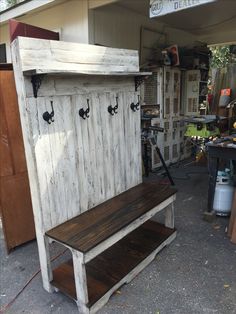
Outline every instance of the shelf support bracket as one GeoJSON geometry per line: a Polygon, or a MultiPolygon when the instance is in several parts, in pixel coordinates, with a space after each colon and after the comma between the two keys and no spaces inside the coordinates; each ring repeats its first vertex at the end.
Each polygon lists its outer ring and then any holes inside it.
{"type": "Polygon", "coordinates": [[[147,77],[148,76],[136,76],[134,77],[135,85],[135,89],[136,93],[139,87],[144,81],[147,77]]]}
{"type": "Polygon", "coordinates": [[[32,75],[31,77],[31,81],[33,89],[33,94],[36,99],[37,97],[39,88],[40,88],[42,81],[42,80],[45,75],[46,74],[40,74],[36,75],[32,75]]]}

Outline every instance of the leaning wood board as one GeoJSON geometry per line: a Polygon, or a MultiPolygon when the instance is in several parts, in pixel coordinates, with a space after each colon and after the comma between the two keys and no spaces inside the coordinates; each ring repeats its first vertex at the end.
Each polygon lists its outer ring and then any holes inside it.
{"type": "Polygon", "coordinates": [[[141,165],[140,120],[140,111],[133,112],[129,107],[132,102],[137,103],[139,92],[135,92],[135,87],[133,73],[138,71],[138,53],[134,51],[51,41],[19,37],[12,43],[12,55],[27,162],[37,238],[44,288],[50,292],[52,275],[49,265],[48,241],[45,236],[45,232],[60,224],[142,182],[141,165]],[[48,70],[49,74],[44,76],[38,91],[38,98],[34,97],[30,76],[23,73],[29,70],[35,71],[40,68],[48,70]],[[94,72],[103,74],[99,76],[92,74],[86,76],[77,74],[72,76],[64,74],[72,69],[78,71],[88,70],[92,68],[94,72]],[[51,102],[54,108],[54,122],[48,124],[42,117],[43,113],[52,111],[51,102]],[[79,110],[87,107],[87,101],[90,106],[89,118],[84,120],[79,115],[79,110]],[[115,106],[118,101],[118,113],[112,116],[107,111],[108,106],[115,106]],[[114,73],[118,71],[121,76],[104,75],[104,71],[114,73]],[[58,75],[50,75],[55,69],[58,75]],[[123,75],[131,72],[131,76],[123,75]]]}

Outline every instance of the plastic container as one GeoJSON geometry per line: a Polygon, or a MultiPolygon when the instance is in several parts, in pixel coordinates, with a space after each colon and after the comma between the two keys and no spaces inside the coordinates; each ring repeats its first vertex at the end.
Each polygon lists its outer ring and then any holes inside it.
{"type": "Polygon", "coordinates": [[[233,200],[234,191],[234,187],[230,185],[230,178],[226,176],[218,176],[215,191],[213,206],[213,208],[216,213],[216,215],[223,216],[227,216],[230,214],[233,200]]]}

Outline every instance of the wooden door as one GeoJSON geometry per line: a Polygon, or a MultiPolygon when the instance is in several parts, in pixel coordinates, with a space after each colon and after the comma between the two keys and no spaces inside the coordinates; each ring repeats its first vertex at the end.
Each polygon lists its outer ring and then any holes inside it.
{"type": "Polygon", "coordinates": [[[17,98],[13,70],[7,70],[5,65],[2,71],[0,67],[0,209],[4,234],[5,238],[6,246],[8,252],[13,248],[19,245],[35,238],[35,232],[33,216],[28,178],[20,120],[19,115],[17,98]]]}

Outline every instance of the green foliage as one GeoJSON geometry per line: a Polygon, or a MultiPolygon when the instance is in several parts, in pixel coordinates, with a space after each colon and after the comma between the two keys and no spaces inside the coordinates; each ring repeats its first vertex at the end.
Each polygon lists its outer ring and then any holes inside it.
{"type": "Polygon", "coordinates": [[[3,11],[7,9],[12,6],[16,5],[17,4],[17,0],[0,0],[0,11],[3,11]]]}
{"type": "Polygon", "coordinates": [[[229,65],[230,59],[230,47],[228,46],[215,46],[210,48],[212,56],[211,55],[210,66],[212,68],[223,68],[227,66],[228,63],[229,65]]]}

